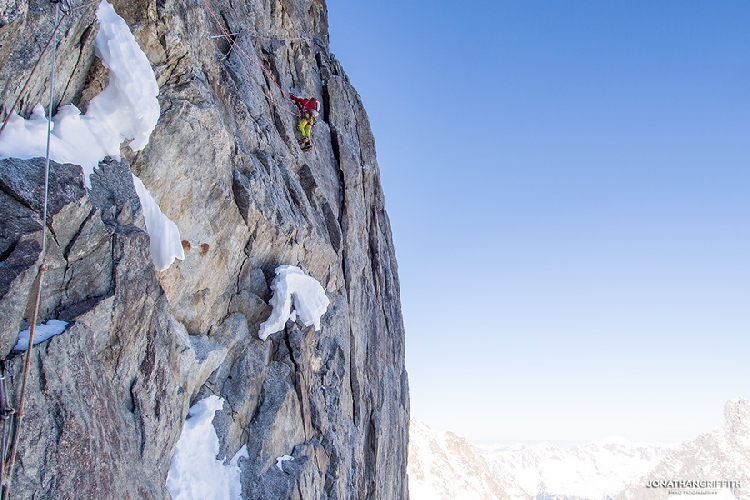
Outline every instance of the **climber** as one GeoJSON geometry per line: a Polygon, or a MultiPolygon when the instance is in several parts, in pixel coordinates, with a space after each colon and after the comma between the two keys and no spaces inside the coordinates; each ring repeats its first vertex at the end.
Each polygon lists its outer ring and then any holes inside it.
{"type": "Polygon", "coordinates": [[[298,142],[303,151],[309,151],[312,147],[311,138],[310,136],[312,127],[318,114],[320,107],[320,103],[313,97],[309,99],[300,98],[290,93],[290,96],[297,106],[300,119],[298,123],[297,128],[301,134],[301,138],[298,142]]]}

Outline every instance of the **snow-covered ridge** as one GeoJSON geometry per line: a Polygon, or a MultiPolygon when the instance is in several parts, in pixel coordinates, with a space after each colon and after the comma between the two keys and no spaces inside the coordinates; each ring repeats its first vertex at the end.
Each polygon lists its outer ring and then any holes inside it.
{"type": "Polygon", "coordinates": [[[611,498],[628,485],[654,468],[675,445],[663,444],[633,443],[617,436],[587,443],[563,446],[544,443],[529,445],[500,446],[482,445],[477,448],[488,461],[493,472],[496,476],[517,484],[535,498],[561,497],[593,499],[611,498]]]}
{"type": "Polygon", "coordinates": [[[750,500],[750,402],[743,399],[727,401],[724,410],[724,424],[711,432],[684,443],[667,444],[635,443],[616,437],[581,444],[555,445],[549,443],[505,445],[482,444],[474,446],[454,434],[435,431],[423,423],[412,419],[410,429],[409,456],[409,484],[413,499],[447,500],[455,498],[561,500],[665,500],[676,497],[698,499],[702,498],[750,500]],[[698,490],[680,490],[671,496],[669,488],[648,488],[647,485],[668,480],[683,481],[711,480],[716,481],[734,481],[741,488],[714,488],[704,495],[698,490]],[[499,493],[486,487],[490,484],[501,486],[499,493]]]}
{"type": "Polygon", "coordinates": [[[409,452],[408,461],[409,491],[411,500],[480,500],[499,499],[530,500],[530,496],[517,486],[494,476],[491,471],[488,462],[472,444],[450,432],[442,433],[434,430],[419,420],[411,419],[409,434],[409,452]]]}
{"type": "MultiPolygon", "coordinates": [[[[740,398],[727,401],[724,407],[724,423],[712,431],[680,444],[668,452],[658,466],[651,470],[638,481],[630,485],[616,496],[616,500],[634,500],[644,497],[645,485],[661,481],[693,481],[697,480],[730,481],[737,482],[741,486],[732,490],[725,488],[709,490],[710,494],[703,496],[695,494],[698,490],[693,490],[689,497],[693,499],[710,498],[716,500],[724,498],[734,498],[742,500],[750,500],[750,401],[740,398]]],[[[670,489],[660,488],[649,488],[649,499],[678,498],[669,494],[670,489]]]]}
{"type": "MultiPolygon", "coordinates": [[[[95,40],[96,55],[100,57],[103,65],[109,69],[109,81],[105,89],[91,100],[85,116],[72,104],[61,106],[52,120],[52,131],[50,137],[50,157],[54,162],[77,164],[83,168],[86,184],[90,187],[90,176],[101,160],[108,156],[119,158],[121,143],[126,140],[134,151],[145,148],[159,118],[158,87],[151,65],[124,21],[106,0],[102,0],[97,13],[100,28],[95,40]]],[[[26,159],[46,156],[47,124],[44,107],[38,103],[28,121],[14,113],[9,117],[7,125],[0,137],[0,158],[12,157],[26,159]]],[[[177,226],[163,214],[147,189],[134,177],[134,183],[144,209],[145,222],[151,239],[152,258],[157,269],[164,270],[176,259],[185,259],[177,226]]]]}

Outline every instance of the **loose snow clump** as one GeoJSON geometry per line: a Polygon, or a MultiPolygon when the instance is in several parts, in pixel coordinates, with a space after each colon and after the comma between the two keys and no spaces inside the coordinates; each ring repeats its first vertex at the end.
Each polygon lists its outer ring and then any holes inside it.
{"type": "Polygon", "coordinates": [[[307,326],[314,325],[316,330],[320,330],[320,321],[330,302],[326,296],[325,291],[318,281],[311,277],[304,274],[302,270],[295,266],[283,265],[276,268],[276,276],[271,286],[274,293],[270,303],[273,309],[269,319],[260,325],[259,338],[264,340],[270,335],[282,330],[286,322],[293,315],[292,304],[297,317],[307,326]]]}
{"type": "MultiPolygon", "coordinates": [[[[97,165],[107,156],[119,159],[122,141],[130,141],[130,146],[135,152],[144,148],[159,119],[158,87],[151,65],[124,21],[106,0],[102,0],[98,10],[99,30],[95,40],[95,52],[109,70],[109,80],[105,89],[90,101],[87,113],[83,116],[75,105],[61,106],[52,120],[52,132],[50,138],[50,157],[54,162],[77,164],[83,168],[86,183],[90,188],[90,176],[97,165]]],[[[38,103],[28,121],[13,112],[0,138],[0,158],[14,157],[24,159],[46,156],[47,123],[44,107],[38,103]]],[[[138,191],[143,206],[152,205],[156,209],[146,219],[147,229],[151,238],[152,257],[157,270],[164,270],[176,259],[185,259],[176,225],[164,215],[150,196],[145,200],[143,194],[145,188],[138,191]]]]}
{"type": "Polygon", "coordinates": [[[246,446],[242,447],[231,460],[229,464],[215,458],[219,451],[219,440],[212,423],[215,413],[223,407],[224,400],[214,394],[192,405],[180,437],[175,447],[167,476],[166,487],[174,500],[241,500],[240,470],[237,464],[240,458],[249,458],[246,446]]]}

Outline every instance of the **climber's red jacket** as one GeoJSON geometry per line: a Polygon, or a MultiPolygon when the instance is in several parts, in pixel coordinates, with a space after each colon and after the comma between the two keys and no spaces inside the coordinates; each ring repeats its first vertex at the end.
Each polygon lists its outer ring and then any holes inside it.
{"type": "Polygon", "coordinates": [[[319,102],[314,98],[306,99],[300,98],[292,94],[290,94],[291,99],[293,99],[297,105],[301,116],[305,114],[312,114],[313,111],[318,111],[319,107],[319,102]]]}

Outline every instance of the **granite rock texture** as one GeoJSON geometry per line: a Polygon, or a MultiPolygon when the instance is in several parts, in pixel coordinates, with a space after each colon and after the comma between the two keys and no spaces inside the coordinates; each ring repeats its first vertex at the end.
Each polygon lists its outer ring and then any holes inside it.
{"type": "MultiPolygon", "coordinates": [[[[136,153],[123,146],[122,161],[105,160],[85,188],[79,166],[52,164],[47,260],[40,318],[70,321],[66,332],[39,345],[34,352],[26,416],[13,483],[16,498],[170,498],[164,486],[171,455],[191,403],[214,393],[227,401],[214,420],[221,442],[220,457],[231,456],[246,443],[251,457],[240,461],[243,498],[356,499],[407,499],[406,468],[409,403],[397,266],[369,121],[359,97],[328,47],[327,10],[322,0],[113,1],[152,64],[160,89],[161,117],[146,149],[136,153]],[[321,282],[331,302],[319,332],[291,322],[263,343],[257,337],[258,326],[268,317],[274,268],[281,264],[297,265],[321,282]],[[129,172],[137,174],[181,233],[187,257],[159,274],[150,262],[147,232],[129,172]],[[302,153],[296,143],[296,112],[285,93],[317,97],[324,106],[313,131],[314,150],[302,153]],[[287,454],[295,458],[277,469],[275,458],[287,454]]],[[[10,352],[18,331],[28,325],[30,300],[41,259],[40,182],[44,161],[7,159],[0,163],[0,354],[9,357],[18,375],[22,360],[10,352]]],[[[0,2],[0,105],[26,115],[47,94],[52,8],[47,1],[0,2]]],[[[106,70],[93,55],[96,5],[72,1],[73,10],[61,19],[54,103],[85,107],[106,81],[106,70]]],[[[12,384],[17,398],[19,376],[12,384]]]]}

